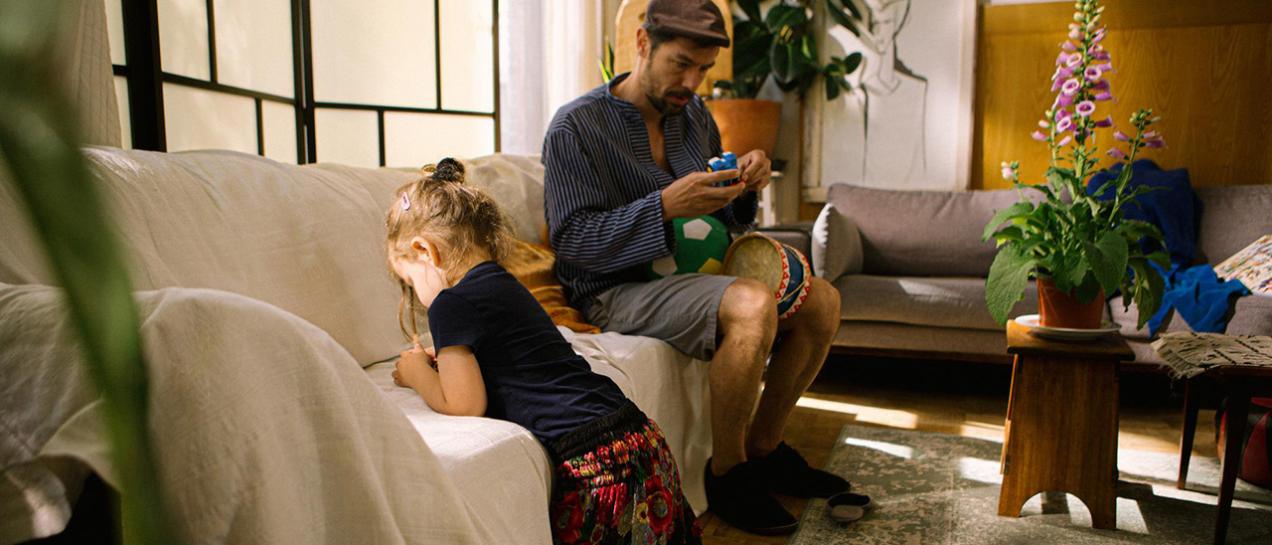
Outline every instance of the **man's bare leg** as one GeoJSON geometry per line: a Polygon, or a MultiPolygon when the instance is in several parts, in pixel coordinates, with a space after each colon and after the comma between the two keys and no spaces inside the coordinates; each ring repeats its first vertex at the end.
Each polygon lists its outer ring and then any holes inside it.
{"type": "Polygon", "coordinates": [[[746,461],[747,430],[752,426],[752,414],[755,408],[765,363],[777,331],[777,319],[776,306],[770,290],[762,283],[748,279],[738,279],[725,290],[718,313],[718,329],[722,338],[709,368],[709,385],[711,392],[711,413],[713,449],[710,471],[720,476],[736,465],[746,461]]]}
{"type": "Polygon", "coordinates": [[[774,450],[782,440],[787,421],[796,403],[818,374],[827,356],[829,348],[840,322],[840,296],[836,289],[822,278],[812,278],[808,299],[796,314],[778,324],[783,336],[781,343],[774,349],[763,391],[747,436],[747,458],[758,458],[774,450]]]}

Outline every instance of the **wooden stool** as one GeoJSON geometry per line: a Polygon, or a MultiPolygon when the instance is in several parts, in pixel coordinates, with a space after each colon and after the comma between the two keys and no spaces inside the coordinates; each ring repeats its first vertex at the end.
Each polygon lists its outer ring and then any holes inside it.
{"type": "Polygon", "coordinates": [[[1007,328],[1008,352],[1014,355],[1012,378],[1001,463],[1002,480],[998,515],[1018,517],[1025,502],[1040,492],[1061,491],[1076,495],[1089,508],[1095,529],[1112,529],[1116,527],[1115,502],[1118,420],[1118,370],[1120,361],[1134,359],[1134,354],[1122,338],[1111,336],[1084,342],[1056,342],[1035,337],[1023,326],[1010,321],[1007,328]]]}

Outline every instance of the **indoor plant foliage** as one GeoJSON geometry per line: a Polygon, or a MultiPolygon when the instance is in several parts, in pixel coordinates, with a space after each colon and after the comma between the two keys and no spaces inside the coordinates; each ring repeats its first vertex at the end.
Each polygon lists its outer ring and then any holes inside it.
{"type": "MultiPolygon", "coordinates": [[[[801,96],[808,90],[819,75],[824,77],[826,97],[832,100],[849,87],[845,77],[857,69],[863,57],[859,52],[840,57],[833,57],[823,66],[819,61],[812,17],[812,0],[778,2],[765,13],[761,13],[760,0],[738,0],[737,4],[746,15],[746,19],[734,18],[734,80],[719,85],[739,98],[754,98],[770,74],[781,91],[799,91],[801,96]]],[[[860,21],[861,15],[851,1],[835,0],[824,0],[828,11],[835,21],[856,32],[851,22],[853,17],[860,21]]]]}
{"type": "Polygon", "coordinates": [[[1098,104],[1112,99],[1109,83],[1103,76],[1112,69],[1109,54],[1101,44],[1107,32],[1100,22],[1103,9],[1097,0],[1079,0],[1052,78],[1052,91],[1058,93],[1032,137],[1049,145],[1051,159],[1045,183],[1033,185],[1020,183],[1015,162],[1002,164],[1002,173],[1021,193],[1021,201],[996,213],[985,228],[984,239],[994,238],[999,247],[986,284],[986,300],[992,317],[1002,325],[1012,307],[1022,296],[1030,277],[1037,277],[1044,326],[1098,328],[1105,295],[1119,290],[1137,305],[1140,328],[1159,306],[1163,288],[1162,277],[1150,262],[1168,268],[1169,262],[1160,231],[1150,223],[1123,218],[1124,212],[1149,187],[1129,187],[1132,171],[1129,166],[1141,148],[1160,148],[1164,143],[1152,126],[1158,120],[1149,109],[1132,114],[1133,137],[1115,130],[1112,136],[1118,143],[1106,153],[1123,166],[1117,176],[1088,195],[1083,182],[1096,172],[1100,157],[1096,132],[1113,127],[1112,118],[1097,116],[1098,104]],[[1078,304],[1094,309],[1094,324],[1089,318],[1079,323],[1048,323],[1048,307],[1054,292],[1075,298],[1078,304]],[[1036,199],[1026,198],[1024,190],[1038,191],[1036,199]]]}

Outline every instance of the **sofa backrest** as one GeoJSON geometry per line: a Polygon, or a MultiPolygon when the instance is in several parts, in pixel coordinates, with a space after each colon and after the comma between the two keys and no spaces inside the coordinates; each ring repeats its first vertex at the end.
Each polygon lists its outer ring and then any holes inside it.
{"type": "Polygon", "coordinates": [[[1266,185],[1244,185],[1195,188],[1202,203],[1201,223],[1198,238],[1198,247],[1211,264],[1218,264],[1264,235],[1272,234],[1272,184],[1266,185]]]}
{"type": "MultiPolygon", "coordinates": [[[[331,164],[295,166],[241,153],[222,151],[161,153],[89,147],[85,152],[127,250],[135,290],[147,290],[175,286],[219,289],[261,300],[291,312],[324,329],[363,365],[395,356],[404,343],[397,323],[396,311],[399,293],[384,264],[384,216],[395,189],[415,177],[415,172],[350,167],[331,164]]],[[[472,182],[493,192],[512,218],[518,235],[535,241],[544,220],[542,206],[542,170],[532,157],[489,156],[469,162],[472,182]]],[[[0,281],[11,284],[55,284],[9,183],[0,183],[0,281]]]]}
{"type": "Polygon", "coordinates": [[[981,235],[986,224],[997,210],[1007,207],[1020,198],[1015,190],[985,191],[909,191],[866,188],[845,184],[837,184],[830,187],[827,200],[840,213],[854,220],[860,234],[863,272],[867,274],[910,276],[986,276],[995,255],[994,241],[982,242],[981,235]]]}

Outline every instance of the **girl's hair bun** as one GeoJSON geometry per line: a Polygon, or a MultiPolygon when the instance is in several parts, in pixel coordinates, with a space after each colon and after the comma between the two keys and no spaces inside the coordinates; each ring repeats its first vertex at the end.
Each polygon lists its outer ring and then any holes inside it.
{"type": "Polygon", "coordinates": [[[423,168],[424,172],[428,173],[429,177],[436,181],[459,183],[463,183],[465,180],[464,174],[465,170],[462,163],[452,158],[448,157],[443,159],[435,165],[428,165],[423,168]]]}

